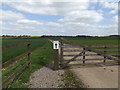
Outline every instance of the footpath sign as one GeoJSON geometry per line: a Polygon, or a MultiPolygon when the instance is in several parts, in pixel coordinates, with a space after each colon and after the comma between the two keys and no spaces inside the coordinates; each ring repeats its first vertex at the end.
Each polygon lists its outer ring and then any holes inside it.
{"type": "Polygon", "coordinates": [[[53,49],[59,49],[59,41],[53,41],[53,49]]]}
{"type": "Polygon", "coordinates": [[[54,70],[58,70],[59,68],[59,41],[53,41],[53,45],[54,53],[54,70]]]}

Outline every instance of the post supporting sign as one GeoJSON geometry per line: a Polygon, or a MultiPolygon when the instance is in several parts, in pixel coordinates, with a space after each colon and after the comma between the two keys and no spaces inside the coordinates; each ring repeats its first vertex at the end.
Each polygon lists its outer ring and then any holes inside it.
{"type": "Polygon", "coordinates": [[[59,41],[53,41],[53,45],[54,53],[54,70],[58,70],[59,68],[59,41]]]}

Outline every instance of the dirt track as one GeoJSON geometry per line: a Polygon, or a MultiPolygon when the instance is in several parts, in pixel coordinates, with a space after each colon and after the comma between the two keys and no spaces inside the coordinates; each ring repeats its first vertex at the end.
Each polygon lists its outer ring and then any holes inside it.
{"type": "MultiPolygon", "coordinates": [[[[77,68],[72,68],[71,71],[74,72],[79,79],[82,80],[83,83],[89,88],[118,88],[118,66],[105,66],[97,67],[99,66],[93,67],[80,66],[77,68]]],[[[71,55],[74,54],[76,55],[80,52],[64,52],[64,55],[69,55],[67,54],[71,55]]],[[[103,58],[103,56],[86,56],[87,59],[96,58],[103,58]]],[[[69,64],[80,64],[83,62],[81,61],[74,61],[69,64]]],[[[94,61],[86,61],[86,63],[95,62],[103,62],[103,60],[98,60],[94,61]]],[[[74,49],[72,50],[77,49],[83,49],[81,48],[66,48],[66,50],[71,49],[71,50],[74,49]]],[[[64,57],[64,59],[68,60],[72,58],[73,57],[64,57]]],[[[87,53],[94,54],[92,53],[96,54],[93,52],[85,52],[87,53]]],[[[83,57],[77,57],[80,59],[83,57]]]]}
{"type": "Polygon", "coordinates": [[[79,79],[81,79],[86,86],[90,88],[118,88],[118,67],[116,66],[108,66],[104,67],[99,67],[85,68],[80,68],[72,69],[73,72],[77,75],[79,79]]]}

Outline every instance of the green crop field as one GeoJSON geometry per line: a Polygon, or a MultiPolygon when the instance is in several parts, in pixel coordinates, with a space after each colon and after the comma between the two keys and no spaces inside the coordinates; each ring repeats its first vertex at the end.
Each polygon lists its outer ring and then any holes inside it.
{"type": "MultiPolygon", "coordinates": [[[[118,45],[119,41],[118,42],[118,37],[67,37],[64,39],[70,40],[70,43],[75,43],[79,45],[89,45],[87,46],[94,45],[118,45]]],[[[112,53],[115,54],[119,54],[120,52],[120,51],[109,51],[105,53],[110,54],[112,53]]],[[[107,47],[107,49],[119,49],[119,47],[107,47]]],[[[98,48],[91,48],[93,49],[97,49],[95,50],[100,49],[104,49],[100,47],[98,48]]]]}
{"type": "MultiPolygon", "coordinates": [[[[65,39],[67,39],[71,41],[73,44],[73,42],[81,45],[118,45],[118,37],[65,37],[65,39]]],[[[6,46],[20,43],[25,42],[31,42],[31,49],[32,51],[38,48],[39,47],[43,46],[48,40],[49,39],[56,40],[60,40],[60,37],[52,37],[48,38],[3,38],[2,41],[2,46],[6,46]]],[[[27,47],[25,46],[19,46],[19,47],[7,49],[2,51],[2,59],[3,63],[6,62],[6,61],[11,59],[17,56],[22,54],[23,53],[27,51],[27,47]]],[[[107,52],[110,53],[118,53],[120,52],[112,51],[107,52]]],[[[119,48],[117,47],[111,47],[109,48],[115,49],[119,48]]],[[[98,49],[100,49],[99,47],[98,49]]]]}
{"type": "MultiPolygon", "coordinates": [[[[43,38],[34,38],[36,39],[32,38],[24,38],[26,39],[20,38],[21,39],[17,38],[16,39],[14,38],[3,38],[2,41],[2,46],[4,47],[5,46],[17,44],[24,42],[31,42],[31,49],[32,51],[38,48],[39,47],[43,46],[47,41],[47,39],[43,38]]],[[[7,49],[2,51],[2,61],[3,63],[6,62],[6,61],[16,57],[16,56],[21,55],[21,54],[26,52],[27,50],[27,46],[23,45],[25,46],[21,46],[13,48],[7,49]]]]}
{"type": "MultiPolygon", "coordinates": [[[[6,46],[17,44],[24,42],[31,42],[31,48],[32,52],[31,57],[32,62],[31,65],[32,70],[30,72],[29,68],[26,68],[23,73],[19,76],[19,78],[16,82],[12,83],[10,87],[15,88],[25,88],[29,86],[25,85],[25,82],[26,84],[29,80],[29,76],[30,78],[31,73],[35,71],[48,63],[52,62],[53,60],[53,51],[52,44],[49,40],[49,39],[54,40],[59,40],[59,41],[61,40],[60,37],[50,37],[44,38],[40,37],[42,38],[3,38],[2,41],[2,45],[3,47],[6,46]]],[[[75,43],[82,45],[118,45],[118,38],[116,37],[64,37],[65,39],[70,40],[70,43],[75,43]]],[[[27,50],[27,46],[19,46],[19,47],[7,49],[6,50],[2,50],[2,59],[3,63],[11,59],[16,57],[17,56],[21,55],[21,54],[26,52],[27,50]]],[[[27,57],[25,58],[24,58],[15,65],[3,71],[2,70],[3,80],[6,77],[8,77],[10,73],[11,73],[19,67],[21,63],[23,63],[27,61],[27,57]]],[[[113,52],[106,52],[109,53],[120,53],[115,51],[111,51],[113,52]]],[[[111,47],[109,47],[113,49],[117,49],[118,47],[117,48],[111,47]]],[[[65,43],[67,43],[66,41],[65,43]]],[[[98,49],[100,49],[99,47],[98,49]]]]}
{"type": "MultiPolygon", "coordinates": [[[[31,70],[30,72],[29,68],[26,68],[22,74],[20,74],[19,79],[10,85],[11,88],[27,88],[28,86],[24,84],[27,83],[29,80],[29,76],[30,78],[31,73],[35,71],[48,63],[50,63],[53,59],[53,53],[52,44],[48,39],[44,38],[30,38],[22,39],[24,38],[19,39],[11,38],[12,39],[8,38],[6,38],[2,40],[3,44],[2,42],[3,46],[6,46],[20,43],[28,41],[32,42],[31,43],[31,50],[32,48],[31,61],[32,61],[31,64],[31,70]]],[[[3,62],[4,62],[11,59],[12,58],[13,58],[23,53],[27,50],[25,46],[21,46],[23,47],[19,47],[3,50],[2,56],[3,54],[3,62]]],[[[22,61],[17,62],[14,66],[10,66],[10,67],[3,71],[2,72],[2,76],[3,80],[7,77],[13,72],[17,69],[18,69],[19,66],[27,61],[27,57],[22,59],[20,60],[22,61]]]]}
{"type": "Polygon", "coordinates": [[[65,39],[71,40],[73,42],[77,43],[81,45],[118,45],[118,37],[68,37],[65,39]]]}

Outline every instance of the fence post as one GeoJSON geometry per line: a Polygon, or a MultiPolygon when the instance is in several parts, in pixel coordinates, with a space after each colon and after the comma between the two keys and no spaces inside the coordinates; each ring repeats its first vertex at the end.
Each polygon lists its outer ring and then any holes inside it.
{"type": "Polygon", "coordinates": [[[83,53],[83,63],[85,63],[85,48],[83,48],[84,52],[83,53]]]}
{"type": "Polygon", "coordinates": [[[53,45],[54,53],[54,70],[58,70],[59,68],[59,41],[53,41],[53,45]]]}
{"type": "Polygon", "coordinates": [[[106,62],[106,55],[105,57],[106,53],[106,48],[108,47],[104,46],[104,62],[106,62]]]}
{"type": "Polygon", "coordinates": [[[62,67],[64,63],[63,62],[63,49],[62,45],[63,47],[63,42],[61,38],[60,50],[60,67],[62,67]]]}
{"type": "Polygon", "coordinates": [[[30,44],[27,44],[28,52],[28,65],[31,72],[31,58],[30,45],[32,44],[28,43],[30,44]]]}

